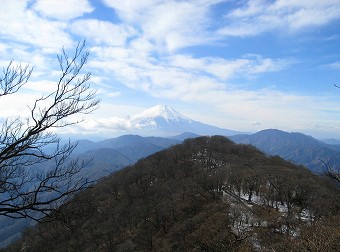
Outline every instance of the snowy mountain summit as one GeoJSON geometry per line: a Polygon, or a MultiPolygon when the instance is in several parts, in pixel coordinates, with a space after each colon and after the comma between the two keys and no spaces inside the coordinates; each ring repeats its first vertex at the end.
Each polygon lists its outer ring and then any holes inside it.
{"type": "Polygon", "coordinates": [[[171,124],[175,122],[186,121],[191,122],[192,120],[182,115],[178,112],[169,106],[167,105],[157,105],[155,106],[150,108],[146,110],[139,114],[132,116],[131,119],[133,121],[139,121],[143,120],[144,121],[165,120],[166,122],[171,123],[171,124]]]}
{"type": "Polygon", "coordinates": [[[167,105],[157,105],[146,110],[139,114],[134,115],[129,118],[131,125],[133,125],[136,130],[137,128],[137,133],[141,135],[169,135],[167,136],[180,134],[184,132],[190,132],[201,135],[232,135],[240,133],[235,131],[220,128],[206,124],[195,121],[189,118],[184,116],[169,106],[167,105]]]}

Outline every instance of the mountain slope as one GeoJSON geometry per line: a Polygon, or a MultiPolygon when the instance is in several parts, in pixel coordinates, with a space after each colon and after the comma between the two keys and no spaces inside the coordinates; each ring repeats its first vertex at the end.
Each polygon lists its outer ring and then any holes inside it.
{"type": "Polygon", "coordinates": [[[182,141],[186,140],[186,139],[199,137],[201,135],[198,135],[194,133],[189,132],[185,132],[181,134],[176,136],[171,137],[169,138],[174,139],[182,141]]]}
{"type": "Polygon", "coordinates": [[[129,117],[129,121],[131,125],[135,128],[134,130],[137,134],[142,135],[152,135],[171,136],[180,134],[186,132],[191,132],[200,135],[223,135],[227,136],[241,133],[239,132],[227,129],[224,129],[192,120],[189,118],[182,115],[178,112],[172,108],[166,105],[157,105],[139,114],[129,117]]]}
{"type": "Polygon", "coordinates": [[[268,157],[250,145],[237,145],[223,137],[199,137],[154,154],[139,161],[134,165],[125,168],[104,179],[92,188],[85,191],[63,206],[49,219],[26,232],[21,241],[7,249],[10,251],[196,251],[340,251],[339,239],[340,207],[339,189],[302,167],[296,166],[278,157],[268,157]]]}
{"type": "Polygon", "coordinates": [[[147,156],[173,145],[180,143],[180,141],[175,139],[170,139],[159,137],[143,137],[136,135],[126,135],[97,142],[93,142],[86,140],[82,140],[78,142],[78,145],[75,151],[74,157],[83,160],[91,158],[94,160],[82,171],[82,175],[88,176],[92,179],[97,179],[103,176],[106,176],[115,171],[123,167],[134,163],[139,159],[147,156]]]}
{"type": "Polygon", "coordinates": [[[310,136],[305,135],[301,133],[290,133],[275,129],[266,129],[268,130],[263,130],[251,135],[241,135],[231,136],[230,139],[237,143],[250,144],[255,146],[266,153],[272,155],[278,155],[286,160],[290,160],[294,163],[304,165],[315,172],[322,172],[325,168],[323,161],[334,167],[338,167],[340,163],[340,150],[339,146],[329,145],[310,136]]]}
{"type": "MultiPolygon", "coordinates": [[[[88,160],[92,161],[74,177],[75,181],[78,177],[88,178],[93,181],[109,175],[114,172],[126,166],[134,163],[139,159],[164,149],[172,145],[180,143],[180,141],[175,139],[170,139],[158,137],[143,137],[135,135],[128,135],[104,140],[99,142],[95,142],[84,139],[79,141],[77,146],[72,154],[72,159],[76,159],[87,162],[88,160]]],[[[20,232],[33,223],[29,220],[15,220],[4,217],[0,219],[0,247],[4,246],[20,237],[20,232]]],[[[49,166],[53,167],[53,162],[36,165],[34,169],[44,169],[49,166]]]]}
{"type": "Polygon", "coordinates": [[[124,147],[132,147],[136,145],[137,144],[152,144],[161,148],[165,148],[170,146],[171,145],[178,144],[179,142],[178,140],[160,137],[144,137],[137,135],[124,135],[118,137],[104,140],[97,143],[97,148],[102,147],[116,149],[124,147]]]}
{"type": "Polygon", "coordinates": [[[99,149],[91,150],[81,154],[77,156],[77,160],[84,161],[91,160],[88,165],[81,170],[76,176],[89,178],[91,180],[97,180],[105,176],[107,176],[116,171],[126,166],[135,162],[137,160],[131,159],[125,155],[124,155],[118,150],[107,148],[101,148],[99,149]]]}

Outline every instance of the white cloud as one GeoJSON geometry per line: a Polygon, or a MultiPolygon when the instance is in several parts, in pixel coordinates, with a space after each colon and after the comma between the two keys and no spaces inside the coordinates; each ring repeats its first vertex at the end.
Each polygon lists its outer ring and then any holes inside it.
{"type": "Polygon", "coordinates": [[[140,28],[144,39],[156,44],[159,50],[166,50],[170,52],[175,51],[180,48],[193,45],[203,44],[216,39],[212,33],[208,32],[208,28],[211,23],[210,16],[210,10],[212,6],[223,1],[206,1],[202,0],[196,1],[161,1],[157,0],[137,1],[129,0],[125,1],[109,0],[104,0],[107,5],[115,9],[123,20],[140,28]]]}
{"type": "Polygon", "coordinates": [[[111,93],[107,93],[106,96],[111,97],[117,97],[121,95],[121,92],[109,92],[111,93]]]}
{"type": "Polygon", "coordinates": [[[340,61],[336,61],[338,62],[331,63],[329,66],[332,68],[336,69],[340,69],[340,61]]]}
{"type": "Polygon", "coordinates": [[[5,0],[1,2],[0,15],[0,38],[2,39],[13,40],[22,43],[29,44],[36,48],[40,48],[45,52],[57,52],[63,44],[67,48],[72,47],[74,44],[73,40],[69,34],[65,32],[67,25],[66,23],[58,21],[52,21],[39,17],[35,12],[28,8],[28,0],[25,1],[21,0],[5,0]]]}
{"type": "Polygon", "coordinates": [[[263,58],[262,56],[258,55],[249,55],[254,57],[250,64],[249,63],[248,72],[250,74],[262,74],[272,72],[277,72],[286,69],[297,62],[297,60],[293,59],[279,59],[263,58]]]}
{"type": "Polygon", "coordinates": [[[141,20],[145,14],[160,4],[161,4],[165,1],[161,0],[145,0],[141,1],[127,0],[123,1],[119,0],[104,0],[104,3],[108,6],[115,9],[118,13],[121,18],[122,19],[128,22],[136,22],[141,20]]]}
{"type": "Polygon", "coordinates": [[[242,8],[234,9],[230,14],[229,12],[229,17],[237,18],[241,18],[251,16],[256,15],[264,11],[266,4],[266,0],[254,0],[250,1],[247,1],[245,7],[240,7],[242,8]]]}
{"type": "Polygon", "coordinates": [[[199,72],[203,72],[206,74],[210,74],[223,80],[226,80],[230,78],[235,74],[236,74],[238,70],[243,68],[250,63],[248,59],[226,60],[222,58],[194,58],[189,56],[183,55],[176,55],[169,58],[169,63],[174,66],[178,67],[184,70],[188,71],[190,70],[199,74],[199,72]]]}
{"type": "Polygon", "coordinates": [[[112,117],[108,117],[106,118],[98,119],[97,118],[96,123],[93,124],[93,128],[104,128],[109,129],[115,131],[122,131],[130,129],[133,127],[130,123],[130,121],[128,118],[112,117]]]}
{"type": "Polygon", "coordinates": [[[77,133],[81,132],[86,135],[93,134],[105,135],[110,136],[117,134],[127,134],[128,131],[134,132],[132,131],[138,129],[142,126],[134,123],[128,117],[122,118],[124,117],[106,117],[108,116],[100,118],[93,119],[87,119],[86,122],[81,123],[64,131],[63,133],[77,133]]]}
{"type": "Polygon", "coordinates": [[[233,77],[253,78],[259,75],[269,72],[280,71],[294,63],[292,60],[264,58],[258,55],[247,55],[243,58],[231,60],[215,57],[211,57],[195,58],[191,56],[178,54],[157,58],[152,57],[132,48],[104,47],[95,47],[90,50],[94,54],[89,63],[90,67],[99,71],[103,69],[105,75],[125,85],[129,88],[144,92],[155,97],[173,99],[180,99],[184,101],[195,101],[213,103],[218,103],[226,98],[220,94],[227,94],[231,88],[228,83],[233,77]]]}
{"type": "MultiPolygon", "coordinates": [[[[215,119],[208,117],[211,115],[201,115],[197,119],[223,127],[247,131],[273,127],[294,131],[306,128],[306,125],[314,125],[319,122],[322,114],[322,107],[327,106],[328,111],[333,111],[329,97],[295,95],[294,93],[281,92],[273,89],[263,89],[252,91],[229,85],[229,81],[234,77],[243,76],[240,78],[255,77],[270,72],[280,71],[295,63],[293,59],[278,59],[266,58],[259,55],[246,55],[242,58],[236,59],[227,59],[212,57],[195,58],[191,56],[180,54],[154,58],[133,48],[103,47],[95,47],[90,50],[95,56],[89,63],[94,69],[101,69],[113,79],[130,88],[140,91],[157,98],[200,104],[212,108],[215,119]],[[260,122],[261,124],[256,124],[252,122],[260,122]],[[219,118],[224,118],[223,122],[219,118]]],[[[121,129],[128,126],[132,128],[137,127],[117,119],[109,121],[99,120],[105,127],[121,129]]]]}
{"type": "Polygon", "coordinates": [[[116,46],[121,46],[125,44],[128,37],[136,34],[136,31],[131,27],[124,25],[117,25],[110,22],[105,21],[101,21],[94,19],[84,19],[82,20],[78,20],[72,23],[70,27],[72,31],[77,34],[94,40],[97,45],[103,43],[107,45],[116,46]]]}
{"type": "Polygon", "coordinates": [[[263,32],[275,30],[295,32],[305,28],[324,25],[340,18],[340,2],[337,0],[325,0],[321,1],[317,0],[279,0],[275,1],[261,0],[248,0],[246,6],[233,10],[226,15],[226,20],[229,24],[224,27],[219,29],[219,33],[228,36],[249,36],[256,35],[263,32]]]}
{"type": "Polygon", "coordinates": [[[51,71],[51,67],[57,62],[57,57],[53,58],[50,58],[43,54],[41,49],[37,48],[38,49],[33,49],[28,45],[24,45],[19,43],[13,42],[8,43],[0,44],[0,52],[1,56],[0,63],[0,67],[7,67],[10,62],[12,62],[12,66],[14,67],[18,65],[24,66],[28,65],[34,68],[33,72],[30,79],[35,79],[41,77],[42,75],[46,75],[46,71],[51,71]]]}
{"type": "Polygon", "coordinates": [[[187,2],[168,2],[168,3],[157,6],[154,10],[150,11],[143,21],[142,27],[144,32],[144,35],[152,40],[154,40],[160,45],[164,44],[170,52],[186,46],[205,43],[207,40],[205,32],[207,24],[208,24],[207,19],[208,6],[202,5],[197,5],[187,2]]]}
{"type": "Polygon", "coordinates": [[[86,13],[91,13],[94,9],[88,0],[69,0],[65,1],[55,0],[36,0],[35,4],[32,7],[42,15],[46,17],[58,19],[63,20],[67,20],[82,16],[86,13]]]}
{"type": "Polygon", "coordinates": [[[25,117],[25,116],[29,115],[29,110],[28,105],[32,105],[35,100],[37,97],[32,94],[28,94],[19,93],[10,95],[4,96],[2,96],[0,100],[0,107],[3,108],[7,108],[5,109],[1,109],[0,112],[0,118],[4,118],[11,117],[13,118],[19,116],[25,117]]]}
{"type": "MultiPolygon", "coordinates": [[[[196,108],[191,114],[183,114],[192,119],[197,120],[222,127],[244,131],[255,131],[268,128],[277,128],[289,131],[299,131],[306,132],[306,128],[311,129],[312,125],[321,125],[324,131],[329,130],[329,134],[337,134],[334,125],[338,124],[337,119],[329,120],[329,116],[322,112],[326,110],[332,113],[340,113],[340,108],[335,108],[336,104],[330,101],[329,97],[301,96],[268,89],[264,89],[256,91],[241,90],[233,91],[218,90],[214,89],[210,90],[205,89],[203,82],[197,85],[195,100],[209,112],[208,114],[202,113],[203,109],[196,108]]],[[[117,134],[126,134],[142,127],[143,125],[135,124],[131,117],[126,117],[131,110],[128,108],[121,108],[118,106],[107,106],[110,104],[104,103],[101,109],[101,115],[92,120],[88,120],[77,128],[85,134],[104,134],[110,136],[117,134]],[[119,111],[123,117],[107,117],[112,111],[119,111]]],[[[134,108],[134,113],[138,113],[142,112],[143,108],[134,108]]]]}
{"type": "Polygon", "coordinates": [[[24,85],[22,89],[24,90],[28,90],[37,94],[37,98],[41,96],[43,94],[48,94],[53,92],[56,90],[57,84],[56,82],[44,80],[39,80],[41,81],[30,81],[24,85]]]}
{"type": "Polygon", "coordinates": [[[241,75],[246,76],[254,74],[259,74],[269,72],[281,71],[289,66],[295,62],[290,59],[276,59],[264,58],[259,55],[247,55],[243,58],[231,60],[227,60],[222,58],[215,57],[195,58],[189,56],[183,55],[176,55],[172,57],[169,57],[171,66],[179,67],[185,70],[191,70],[197,73],[202,72],[206,74],[212,75],[222,80],[227,80],[237,75],[241,75]]]}

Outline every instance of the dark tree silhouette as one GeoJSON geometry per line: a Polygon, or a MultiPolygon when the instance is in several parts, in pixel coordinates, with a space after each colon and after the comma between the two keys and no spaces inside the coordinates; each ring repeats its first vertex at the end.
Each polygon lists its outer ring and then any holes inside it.
{"type": "Polygon", "coordinates": [[[340,169],[335,167],[331,165],[329,161],[320,160],[323,164],[325,167],[324,174],[333,180],[340,183],[340,169]]]}
{"type": "MultiPolygon", "coordinates": [[[[26,118],[7,118],[0,127],[0,214],[14,218],[28,218],[36,219],[37,211],[42,216],[47,215],[76,192],[88,186],[90,182],[86,179],[78,176],[79,171],[86,165],[84,162],[68,161],[69,156],[76,146],[69,142],[61,145],[61,139],[52,131],[57,128],[61,128],[81,122],[70,117],[77,114],[88,114],[95,110],[98,106],[99,101],[96,97],[96,91],[91,90],[89,83],[91,74],[81,72],[88,58],[89,52],[85,50],[85,41],[78,44],[72,56],[69,57],[64,49],[58,57],[61,73],[54,91],[37,99],[30,108],[30,115],[26,118]]],[[[28,81],[33,70],[30,66],[15,65],[11,62],[0,74],[0,98],[7,95],[15,95],[28,81]]]]}

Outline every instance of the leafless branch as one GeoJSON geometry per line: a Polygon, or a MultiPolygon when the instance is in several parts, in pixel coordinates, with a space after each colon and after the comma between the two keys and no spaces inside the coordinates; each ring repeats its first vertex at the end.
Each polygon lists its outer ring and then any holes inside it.
{"type": "Polygon", "coordinates": [[[329,164],[329,162],[326,162],[322,160],[320,161],[325,165],[326,169],[325,174],[330,178],[338,182],[340,182],[340,169],[336,169],[329,164]]]}
{"type": "MultiPolygon", "coordinates": [[[[50,131],[50,129],[64,127],[80,122],[69,120],[72,115],[81,114],[89,114],[97,108],[100,101],[96,97],[96,91],[91,90],[89,83],[91,73],[80,74],[87,61],[89,52],[85,50],[85,40],[76,47],[74,54],[69,57],[64,48],[58,58],[61,74],[56,84],[55,91],[36,99],[32,106],[29,118],[22,118],[6,119],[0,127],[0,215],[16,218],[28,218],[37,219],[36,212],[46,215],[78,191],[88,186],[90,182],[78,174],[87,164],[86,162],[72,161],[70,156],[76,145],[70,143],[62,144],[58,136],[50,131]],[[49,149],[53,147],[53,152],[49,149]]],[[[7,68],[3,68],[3,73],[0,77],[0,96],[17,93],[23,85],[27,83],[33,70],[28,66],[23,67],[19,65],[15,66],[10,62],[7,68]]]]}
{"type": "Polygon", "coordinates": [[[30,68],[29,65],[23,66],[20,64],[14,66],[12,61],[10,62],[7,67],[3,68],[2,73],[2,75],[0,75],[0,97],[3,96],[15,93],[28,81],[30,77],[33,70],[33,68],[30,68]]]}

